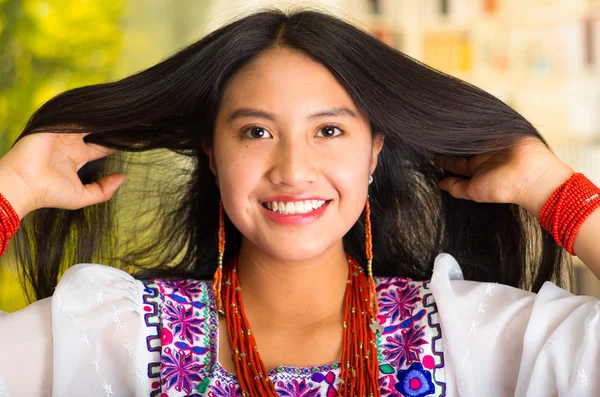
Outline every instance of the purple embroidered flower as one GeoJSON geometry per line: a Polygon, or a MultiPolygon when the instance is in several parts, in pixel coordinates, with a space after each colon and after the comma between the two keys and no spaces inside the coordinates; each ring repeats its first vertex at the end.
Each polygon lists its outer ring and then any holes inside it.
{"type": "Polygon", "coordinates": [[[168,300],[164,308],[165,319],[169,325],[173,327],[174,334],[182,340],[186,340],[191,344],[193,344],[194,335],[205,335],[202,329],[202,325],[206,318],[196,317],[194,311],[194,307],[184,305],[176,304],[168,300]]]}
{"type": "Polygon", "coordinates": [[[202,287],[202,283],[198,281],[189,279],[185,279],[181,280],[174,280],[164,281],[165,286],[172,289],[172,293],[180,295],[186,297],[190,298],[196,295],[203,294],[204,290],[202,287]]]}
{"type": "Polygon", "coordinates": [[[281,396],[288,397],[319,397],[320,386],[315,388],[311,388],[306,384],[306,379],[302,379],[302,381],[298,381],[297,379],[293,379],[288,382],[278,381],[276,385],[276,389],[277,393],[281,396]]]}
{"type": "Polygon", "coordinates": [[[236,397],[241,396],[240,389],[232,383],[222,383],[217,379],[214,385],[209,385],[208,397],[236,397]]]}
{"type": "Polygon", "coordinates": [[[430,372],[424,369],[420,362],[415,362],[406,370],[400,370],[397,375],[398,381],[395,385],[395,389],[403,395],[401,396],[410,397],[422,397],[430,395],[435,392],[435,388],[432,382],[432,376],[430,372]]]}
{"type": "Polygon", "coordinates": [[[382,353],[385,357],[385,360],[398,367],[401,367],[405,362],[408,364],[415,361],[420,361],[420,353],[423,353],[424,349],[419,347],[428,343],[423,337],[425,336],[424,328],[411,327],[407,329],[402,329],[400,333],[397,333],[386,338],[386,343],[382,345],[383,349],[382,353]]]}
{"type": "Polygon", "coordinates": [[[410,285],[409,286],[401,289],[391,288],[381,293],[381,297],[379,300],[380,308],[380,312],[384,314],[394,323],[412,315],[412,311],[416,309],[417,305],[421,301],[420,292],[420,287],[410,285]]]}
{"type": "Polygon", "coordinates": [[[174,387],[176,391],[190,393],[194,387],[194,383],[198,383],[200,380],[199,372],[203,367],[200,363],[193,360],[193,355],[191,352],[187,354],[183,351],[173,350],[167,347],[164,350],[161,356],[161,375],[162,383],[166,385],[167,390],[174,387]]]}

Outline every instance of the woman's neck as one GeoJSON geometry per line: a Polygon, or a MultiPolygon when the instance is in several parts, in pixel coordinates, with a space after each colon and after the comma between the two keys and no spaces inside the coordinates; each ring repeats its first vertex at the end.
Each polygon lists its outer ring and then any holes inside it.
{"type": "Polygon", "coordinates": [[[269,325],[275,328],[309,329],[322,323],[343,322],[343,308],[348,276],[348,266],[342,242],[331,247],[320,255],[309,260],[293,261],[283,261],[266,254],[244,238],[238,259],[238,275],[242,289],[242,296],[245,312],[250,322],[262,327],[269,325]]]}

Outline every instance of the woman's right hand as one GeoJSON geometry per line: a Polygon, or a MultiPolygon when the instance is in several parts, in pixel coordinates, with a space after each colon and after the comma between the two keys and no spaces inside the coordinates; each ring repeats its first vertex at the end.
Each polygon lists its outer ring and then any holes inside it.
{"type": "Polygon", "coordinates": [[[108,201],[126,178],[125,174],[117,173],[105,176],[90,184],[82,184],[77,173],[86,163],[112,154],[118,150],[84,142],[82,138],[90,133],[34,133],[19,140],[9,152],[0,159],[0,190],[21,218],[31,211],[42,208],[59,208],[73,210],[108,201]]]}

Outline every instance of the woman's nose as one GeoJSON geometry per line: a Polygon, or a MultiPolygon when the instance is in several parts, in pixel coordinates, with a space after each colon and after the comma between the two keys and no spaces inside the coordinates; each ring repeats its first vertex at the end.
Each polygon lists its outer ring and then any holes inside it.
{"type": "Polygon", "coordinates": [[[317,175],[317,163],[315,159],[314,151],[307,142],[301,141],[282,141],[274,154],[274,165],[271,171],[270,179],[275,184],[281,184],[296,187],[315,182],[317,175]]]}

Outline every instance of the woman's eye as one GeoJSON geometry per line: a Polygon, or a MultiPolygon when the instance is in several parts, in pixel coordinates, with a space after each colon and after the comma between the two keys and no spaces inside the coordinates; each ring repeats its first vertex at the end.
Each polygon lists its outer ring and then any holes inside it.
{"type": "MultiPolygon", "coordinates": [[[[258,126],[251,126],[242,132],[244,137],[252,139],[263,139],[273,137],[265,128],[258,126]]],[[[344,134],[344,131],[340,128],[333,125],[322,127],[317,134],[318,135],[326,138],[339,136],[344,134]]]]}
{"type": "Polygon", "coordinates": [[[270,134],[266,129],[257,126],[254,126],[247,128],[243,133],[244,136],[248,138],[255,139],[264,139],[264,138],[269,136],[270,134]]]}
{"type": "Polygon", "coordinates": [[[321,136],[328,138],[329,137],[333,137],[341,135],[345,132],[340,128],[336,126],[332,125],[321,128],[319,131],[321,132],[322,130],[323,134],[321,136]],[[334,130],[338,130],[339,132],[337,135],[334,130]]]}

